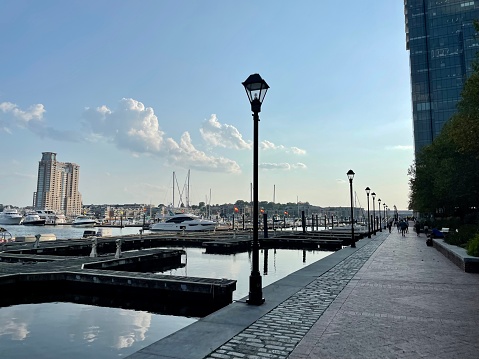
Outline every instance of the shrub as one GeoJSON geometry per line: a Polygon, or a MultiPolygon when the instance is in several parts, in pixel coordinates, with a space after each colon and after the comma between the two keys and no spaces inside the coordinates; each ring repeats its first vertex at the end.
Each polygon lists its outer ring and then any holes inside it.
{"type": "Polygon", "coordinates": [[[476,236],[468,242],[467,247],[467,254],[472,256],[479,257],[479,234],[476,234],[476,236]]]}
{"type": "Polygon", "coordinates": [[[452,231],[446,235],[445,242],[449,244],[464,247],[466,247],[467,243],[479,233],[479,226],[471,224],[466,224],[459,227],[457,232],[452,231]]]}

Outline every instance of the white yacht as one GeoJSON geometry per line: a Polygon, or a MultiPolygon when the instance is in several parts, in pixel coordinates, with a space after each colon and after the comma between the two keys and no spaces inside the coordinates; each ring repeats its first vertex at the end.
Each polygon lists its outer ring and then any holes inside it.
{"type": "Polygon", "coordinates": [[[188,232],[193,231],[212,231],[216,229],[217,223],[213,221],[201,218],[192,214],[180,213],[174,215],[167,218],[163,221],[156,223],[150,225],[150,231],[171,231],[178,232],[183,230],[188,232]]]}
{"type": "Polygon", "coordinates": [[[28,212],[22,222],[23,225],[32,226],[41,226],[45,225],[46,220],[41,218],[36,212],[30,212],[29,214],[28,212]]]}
{"type": "Polygon", "coordinates": [[[0,224],[7,225],[18,225],[22,221],[23,217],[16,209],[8,208],[4,208],[3,212],[0,213],[0,224]]]}
{"type": "Polygon", "coordinates": [[[48,209],[42,209],[40,210],[36,210],[36,212],[40,217],[41,219],[45,219],[45,224],[48,225],[64,224],[66,222],[66,218],[64,214],[55,212],[55,211],[48,209]]]}
{"type": "Polygon", "coordinates": [[[83,215],[79,215],[81,216],[77,216],[72,223],[72,226],[77,227],[93,227],[97,224],[96,220],[92,218],[89,216],[83,215]]]}

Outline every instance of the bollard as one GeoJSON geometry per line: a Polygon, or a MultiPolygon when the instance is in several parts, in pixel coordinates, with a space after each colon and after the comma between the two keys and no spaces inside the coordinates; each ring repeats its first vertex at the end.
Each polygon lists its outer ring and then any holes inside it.
{"type": "Polygon", "coordinates": [[[121,256],[121,251],[122,239],[118,239],[114,242],[116,242],[116,249],[115,258],[117,258],[117,259],[121,257],[122,255],[121,256]]]}
{"type": "Polygon", "coordinates": [[[141,241],[142,237],[143,229],[141,229],[139,231],[140,239],[141,241]]]}
{"type": "Polygon", "coordinates": [[[97,251],[97,237],[93,237],[92,240],[92,249],[90,255],[90,257],[96,257],[98,256],[97,251]]]}
{"type": "Polygon", "coordinates": [[[39,248],[39,244],[41,235],[40,234],[36,234],[35,237],[36,239],[34,243],[33,248],[39,248]]]}

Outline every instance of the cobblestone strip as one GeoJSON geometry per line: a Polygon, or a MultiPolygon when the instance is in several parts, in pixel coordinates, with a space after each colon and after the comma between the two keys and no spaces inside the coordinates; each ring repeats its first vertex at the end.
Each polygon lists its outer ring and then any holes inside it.
{"type": "Polygon", "coordinates": [[[370,242],[334,267],[272,310],[236,336],[208,355],[205,359],[235,359],[239,358],[258,359],[274,358],[279,359],[286,359],[296,346],[369,258],[384,240],[379,238],[370,242]]]}

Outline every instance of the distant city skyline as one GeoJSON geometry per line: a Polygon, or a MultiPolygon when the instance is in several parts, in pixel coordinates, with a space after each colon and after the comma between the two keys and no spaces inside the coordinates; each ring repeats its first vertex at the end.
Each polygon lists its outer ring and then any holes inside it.
{"type": "Polygon", "coordinates": [[[36,188],[38,159],[42,152],[53,152],[63,159],[80,165],[79,188],[84,203],[168,203],[172,196],[172,173],[176,172],[180,187],[190,169],[190,203],[207,202],[211,192],[211,203],[229,203],[251,199],[253,123],[249,103],[241,83],[252,73],[259,73],[270,86],[260,113],[259,134],[260,147],[259,201],[272,201],[275,186],[275,201],[283,203],[301,201],[324,207],[349,205],[349,185],[346,173],[351,168],[356,174],[352,185],[362,207],[366,206],[365,188],[370,187],[390,208],[407,209],[409,192],[407,171],[414,159],[410,82],[408,52],[405,47],[404,4],[396,1],[320,2],[313,0],[278,5],[273,0],[236,2],[156,1],[103,1],[99,2],[7,0],[0,2],[4,56],[0,57],[0,134],[4,150],[0,152],[0,203],[24,207],[32,204],[32,194],[36,188]]]}

